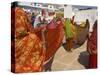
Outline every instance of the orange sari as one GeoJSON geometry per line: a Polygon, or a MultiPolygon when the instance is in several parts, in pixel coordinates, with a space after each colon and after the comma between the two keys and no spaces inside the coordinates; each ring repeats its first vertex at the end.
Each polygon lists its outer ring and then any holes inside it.
{"type": "Polygon", "coordinates": [[[15,72],[19,73],[26,72],[35,72],[42,71],[43,69],[43,64],[45,55],[45,51],[44,51],[40,40],[33,32],[32,34],[32,29],[30,24],[27,19],[27,16],[24,11],[20,8],[16,7],[17,8],[12,9],[12,12],[14,9],[15,13],[12,13],[12,15],[15,14],[15,24],[12,18],[12,23],[13,21],[12,25],[15,25],[15,32],[14,37],[16,38],[12,39],[12,46],[16,45],[15,46],[15,52],[13,48],[12,51],[12,61],[13,59],[11,66],[12,64],[12,71],[15,72]]]}

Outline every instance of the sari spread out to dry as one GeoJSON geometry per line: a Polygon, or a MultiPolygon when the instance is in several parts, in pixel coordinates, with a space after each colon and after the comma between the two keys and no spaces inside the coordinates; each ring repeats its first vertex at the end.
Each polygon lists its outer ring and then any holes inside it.
{"type": "Polygon", "coordinates": [[[12,43],[12,64],[11,62],[12,71],[15,72],[19,73],[22,72],[33,72],[42,71],[45,54],[45,53],[42,46],[40,39],[33,33],[31,31],[30,24],[27,19],[27,17],[24,11],[20,8],[16,7],[17,8],[12,8],[11,12],[13,12],[10,14],[14,15],[12,17],[12,29],[13,27],[12,31],[15,31],[15,34],[12,34],[12,37],[14,38],[11,39],[12,43]],[[15,23],[14,21],[15,19],[15,23]]]}

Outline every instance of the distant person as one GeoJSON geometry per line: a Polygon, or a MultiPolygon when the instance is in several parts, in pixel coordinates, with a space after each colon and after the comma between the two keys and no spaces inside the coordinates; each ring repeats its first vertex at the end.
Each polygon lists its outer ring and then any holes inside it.
{"type": "Polygon", "coordinates": [[[44,24],[45,22],[45,11],[43,10],[39,13],[35,13],[36,17],[35,18],[34,24],[34,28],[39,27],[39,26],[44,24]]]}
{"type": "Polygon", "coordinates": [[[33,12],[31,17],[32,25],[33,26],[34,26],[34,22],[36,17],[34,13],[33,12]]]}
{"type": "Polygon", "coordinates": [[[42,15],[38,13],[35,13],[36,18],[35,16],[34,26],[33,24],[34,28],[38,27],[38,24],[41,23],[41,17],[42,15]]]}

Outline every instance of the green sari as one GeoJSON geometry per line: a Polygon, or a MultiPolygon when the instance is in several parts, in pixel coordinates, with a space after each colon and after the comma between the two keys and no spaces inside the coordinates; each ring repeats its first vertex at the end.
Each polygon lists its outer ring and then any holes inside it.
{"type": "Polygon", "coordinates": [[[73,33],[71,29],[71,24],[70,19],[66,19],[64,23],[64,30],[66,39],[71,38],[75,37],[74,36],[73,33]]]}

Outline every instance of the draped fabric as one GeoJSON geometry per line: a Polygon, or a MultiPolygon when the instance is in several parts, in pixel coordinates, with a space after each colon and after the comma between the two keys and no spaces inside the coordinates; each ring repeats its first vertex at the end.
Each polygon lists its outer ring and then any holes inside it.
{"type": "Polygon", "coordinates": [[[64,25],[64,29],[65,37],[68,38],[72,38],[76,36],[76,31],[75,27],[71,24],[70,19],[65,19],[64,25]]]}
{"type": "MultiPolygon", "coordinates": [[[[40,40],[33,32],[32,34],[32,29],[30,24],[27,19],[27,17],[24,11],[20,8],[16,7],[17,8],[12,9],[12,11],[15,10],[15,11],[16,12],[11,14],[15,14],[15,23],[12,23],[12,25],[15,25],[15,38],[11,41],[15,41],[15,52],[14,49],[11,51],[16,53],[12,53],[12,59],[15,59],[15,61],[16,62],[12,63],[12,65],[13,67],[12,68],[16,70],[14,71],[18,73],[21,72],[31,72],[42,71],[42,68],[45,57],[45,51],[44,51],[40,40]],[[14,64],[15,64],[15,66],[13,66],[14,64]]],[[[14,46],[13,44],[12,46],[14,46]]]]}
{"type": "MultiPolygon", "coordinates": [[[[60,46],[64,36],[64,33],[63,33],[64,31],[63,31],[63,23],[62,23],[62,20],[60,18],[55,23],[53,23],[54,21],[49,24],[53,24],[52,26],[54,25],[54,27],[52,27],[48,25],[46,26],[46,31],[44,32],[45,40],[47,42],[45,44],[46,44],[46,56],[45,56],[45,61],[51,58],[50,57],[53,57],[57,50],[60,46]],[[54,24],[55,24],[55,25],[54,24]]],[[[41,36],[43,36],[41,35],[41,31],[36,32],[37,36],[42,40],[42,37],[41,36]]],[[[37,29],[38,30],[38,29],[37,29]]],[[[41,29],[40,29],[41,30],[41,29]]]]}
{"type": "Polygon", "coordinates": [[[94,55],[90,55],[89,58],[89,63],[88,68],[97,68],[97,54],[92,54],[94,55]]]}
{"type": "Polygon", "coordinates": [[[46,38],[47,48],[46,55],[46,59],[47,61],[50,57],[54,56],[54,55],[59,47],[60,47],[61,44],[64,36],[64,35],[63,31],[64,33],[63,28],[63,24],[61,19],[59,18],[56,23],[56,28],[52,29],[47,28],[46,38]]]}
{"type": "Polygon", "coordinates": [[[23,72],[32,72],[43,71],[43,63],[47,60],[51,58],[49,57],[53,57],[57,50],[60,46],[61,44],[61,40],[62,42],[64,34],[63,31],[63,24],[61,19],[59,18],[55,23],[51,23],[51,24],[55,24],[56,27],[49,28],[51,27],[46,26],[46,32],[44,32],[45,39],[46,43],[45,42],[46,48],[46,53],[43,47],[43,40],[41,32],[44,27],[42,27],[34,29],[32,27],[28,20],[26,13],[20,8],[17,7],[11,10],[13,11],[13,10],[16,12],[11,14],[15,14],[15,21],[14,23],[12,18],[12,26],[16,27],[15,28],[15,34],[12,34],[15,38],[11,40],[12,42],[12,46],[16,45],[15,46],[15,52],[13,48],[12,50],[12,60],[16,59],[15,60],[15,62],[12,62],[12,69],[16,69],[13,71],[18,73],[23,72]]]}
{"type": "Polygon", "coordinates": [[[42,67],[44,59],[43,61],[44,57],[43,53],[44,55],[41,43],[39,39],[35,34],[29,33],[28,35],[23,38],[19,40],[17,39],[15,43],[15,50],[16,48],[15,55],[15,62],[16,60],[15,65],[15,71],[18,72],[31,72],[38,71],[42,71],[42,67]]]}
{"type": "Polygon", "coordinates": [[[51,29],[55,29],[56,28],[56,24],[53,19],[48,25],[48,28],[51,29]]]}
{"type": "Polygon", "coordinates": [[[31,23],[29,22],[27,14],[20,8],[16,7],[15,10],[15,14],[14,12],[15,16],[15,20],[14,18],[15,22],[15,35],[16,39],[18,37],[20,37],[24,35],[28,33],[26,32],[32,32],[33,29],[31,23]]]}
{"type": "Polygon", "coordinates": [[[96,21],[94,25],[93,32],[92,31],[91,35],[88,39],[87,44],[87,49],[89,53],[89,68],[97,68],[97,23],[96,21]]]}

